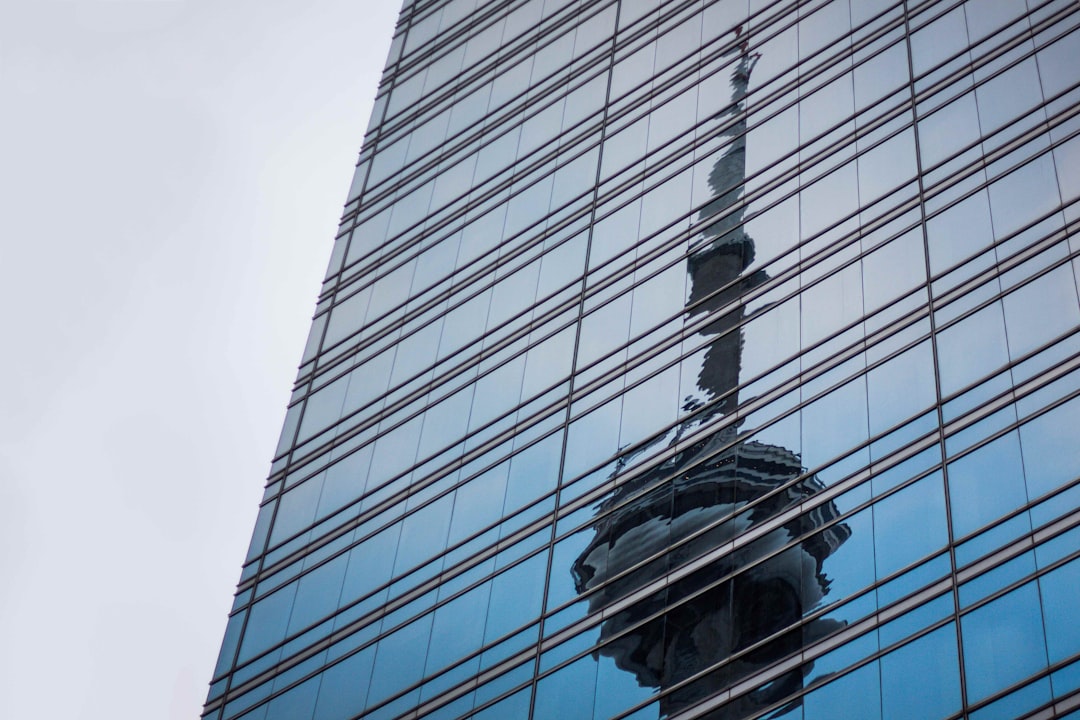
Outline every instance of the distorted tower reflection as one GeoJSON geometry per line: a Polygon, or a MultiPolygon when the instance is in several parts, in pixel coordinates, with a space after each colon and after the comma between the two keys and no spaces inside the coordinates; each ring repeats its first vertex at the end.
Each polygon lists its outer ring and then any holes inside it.
{"type": "MultiPolygon", "coordinates": [[[[708,180],[714,196],[699,214],[705,225],[698,250],[688,258],[687,269],[691,284],[687,306],[688,320],[709,319],[699,333],[710,340],[696,379],[699,395],[686,398],[684,409],[691,413],[669,440],[680,451],[662,464],[621,482],[619,488],[599,505],[593,539],[571,567],[577,591],[588,594],[590,612],[598,612],[672,571],[674,582],[615,613],[601,625],[601,653],[644,686],[661,689],[660,716],[668,716],[713,695],[839,628],[838,621],[820,619],[799,625],[805,613],[819,605],[830,589],[823,561],[851,535],[846,524],[830,524],[839,514],[834,504],[826,503],[736,548],[734,539],[754,534],[756,526],[824,489],[815,476],[804,477],[800,454],[778,445],[739,439],[738,423],[729,421],[711,434],[706,429],[737,409],[744,310],[736,298],[768,279],[763,270],[752,271],[754,244],[743,226],[744,207],[736,207],[745,186],[745,98],[756,59],[740,29],[731,79],[732,101],[719,119],[727,125],[728,147],[713,167],[708,180]]],[[[785,673],[765,687],[715,711],[709,717],[734,719],[775,704],[802,687],[804,667],[785,673]]],[[[618,468],[634,464],[628,456],[618,468]]]]}

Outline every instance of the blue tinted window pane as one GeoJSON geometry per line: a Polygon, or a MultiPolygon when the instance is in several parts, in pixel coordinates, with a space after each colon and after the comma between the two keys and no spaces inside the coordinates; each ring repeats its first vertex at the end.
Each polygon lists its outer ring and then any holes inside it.
{"type": "Polygon", "coordinates": [[[1080,307],[1077,303],[1075,281],[1070,267],[1066,265],[1057,268],[1016,290],[1005,297],[1003,302],[1010,353],[1014,358],[1018,358],[1042,346],[1080,324],[1080,307]],[[1046,312],[1049,307],[1055,308],[1053,312],[1046,312]]]}
{"type": "Polygon", "coordinates": [[[240,661],[247,660],[267,649],[284,638],[296,591],[297,583],[294,582],[260,600],[252,606],[246,627],[239,657],[240,661]]]}
{"type": "Polygon", "coordinates": [[[1045,667],[1047,659],[1038,591],[1036,583],[1029,583],[963,617],[961,622],[964,646],[965,672],[969,696],[972,701],[978,701],[1045,667]]]}
{"type": "Polygon", "coordinates": [[[1006,364],[1009,359],[1004,323],[1000,303],[993,303],[944,330],[938,336],[938,345],[942,393],[948,395],[981,378],[1006,364]]]}
{"type": "Polygon", "coordinates": [[[977,577],[961,586],[959,590],[960,603],[961,607],[965,608],[1002,589],[1012,583],[1035,572],[1036,567],[1034,553],[1029,551],[977,577]]]}
{"type": "Polygon", "coordinates": [[[588,655],[540,680],[537,686],[535,713],[536,718],[549,718],[563,720],[592,720],[598,662],[588,655]]]}
{"type": "Polygon", "coordinates": [[[498,702],[471,716],[473,720],[501,720],[505,718],[523,718],[528,716],[530,696],[530,690],[526,688],[498,702]]]}
{"type": "Polygon", "coordinates": [[[426,615],[385,637],[379,641],[375,656],[374,668],[371,679],[371,686],[367,706],[381,701],[419,680],[422,676],[423,664],[416,659],[426,656],[432,622],[432,615],[426,615]]]}
{"type": "Polygon", "coordinates": [[[266,720],[307,720],[312,717],[319,690],[320,677],[315,677],[297,686],[274,698],[269,705],[265,716],[266,720]]]}
{"type": "Polygon", "coordinates": [[[363,710],[368,688],[375,651],[375,646],[371,646],[330,668],[322,674],[322,685],[314,714],[314,720],[332,720],[357,714],[363,710]]]}
{"type": "Polygon", "coordinates": [[[995,440],[954,462],[948,465],[949,485],[952,503],[953,525],[957,536],[966,535],[992,520],[1024,504],[1027,499],[1018,434],[1014,431],[995,440]]]}
{"type": "Polygon", "coordinates": [[[803,702],[805,720],[834,720],[845,717],[873,720],[881,718],[880,670],[877,662],[872,662],[807,695],[803,702]]]}
{"type": "Polygon", "coordinates": [[[1049,678],[1043,677],[1001,698],[971,714],[971,720],[1010,720],[1024,716],[1028,712],[1048,702],[1051,698],[1051,683],[1049,678]]]}
{"type": "Polygon", "coordinates": [[[934,551],[943,548],[949,538],[945,508],[944,485],[940,472],[935,472],[914,484],[878,502],[873,508],[875,542],[876,570],[878,578],[885,577],[934,551]],[[919,528],[919,532],[912,532],[912,528],[919,528]]]}
{"type": "Polygon", "coordinates": [[[1050,663],[1057,662],[1080,651],[1080,623],[1076,623],[1076,598],[1080,582],[1080,561],[1074,561],[1040,578],[1039,585],[1041,591],[1046,633],[1047,647],[1050,663]]]}
{"type": "Polygon", "coordinates": [[[908,720],[915,718],[934,720],[946,717],[960,708],[961,703],[958,658],[955,626],[950,623],[884,656],[881,660],[882,716],[883,720],[908,720]]]}
{"type": "Polygon", "coordinates": [[[1080,443],[1076,442],[1075,428],[1080,427],[1080,398],[1075,398],[1021,426],[1020,434],[1024,455],[1024,463],[1030,495],[1034,497],[1041,496],[1080,476],[1080,443]]]}

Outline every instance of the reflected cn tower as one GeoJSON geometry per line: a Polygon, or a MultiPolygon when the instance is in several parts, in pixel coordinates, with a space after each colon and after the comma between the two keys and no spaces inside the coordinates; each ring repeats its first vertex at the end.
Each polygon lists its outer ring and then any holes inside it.
{"type": "MultiPolygon", "coordinates": [[[[736,422],[724,424],[720,416],[737,408],[744,308],[723,311],[734,298],[767,279],[763,271],[742,275],[754,259],[754,244],[742,225],[745,205],[716,220],[715,216],[737,204],[744,191],[747,135],[744,101],[755,60],[744,39],[737,47],[738,61],[731,73],[732,102],[718,119],[731,141],[707,178],[716,198],[702,208],[703,241],[686,262],[690,280],[688,316],[709,320],[699,332],[710,340],[698,378],[699,398],[686,397],[687,407],[702,408],[683,423],[670,442],[679,451],[666,462],[641,475],[621,481],[612,497],[599,506],[595,537],[572,567],[577,590],[588,598],[590,612],[599,614],[646,587],[658,587],[642,601],[623,605],[601,625],[601,639],[611,639],[599,649],[642,685],[666,691],[659,700],[660,715],[665,718],[721,691],[839,628],[837,620],[820,620],[798,624],[828,594],[829,582],[823,571],[824,561],[851,533],[843,523],[834,524],[838,511],[830,502],[777,527],[753,543],[735,544],[741,535],[823,489],[816,477],[805,475],[798,454],[779,446],[740,440],[736,422]],[[713,423],[722,427],[692,442],[682,439],[713,423]]],[[[766,708],[801,688],[804,668],[795,668],[764,689],[707,716],[736,719],[766,708]]]]}

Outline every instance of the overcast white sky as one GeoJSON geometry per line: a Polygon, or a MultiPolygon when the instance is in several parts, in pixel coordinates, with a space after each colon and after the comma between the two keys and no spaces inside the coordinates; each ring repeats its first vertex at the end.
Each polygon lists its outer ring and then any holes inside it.
{"type": "Polygon", "coordinates": [[[184,719],[198,717],[343,201],[400,4],[399,0],[0,0],[0,374],[6,382],[0,405],[0,718],[184,719]]]}

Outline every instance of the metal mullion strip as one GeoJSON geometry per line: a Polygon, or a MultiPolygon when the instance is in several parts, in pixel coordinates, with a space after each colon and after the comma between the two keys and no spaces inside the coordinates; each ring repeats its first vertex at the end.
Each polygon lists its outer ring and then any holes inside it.
{"type": "MultiPolygon", "coordinates": [[[[591,255],[598,200],[599,185],[604,153],[604,144],[608,133],[612,83],[619,27],[622,9],[622,0],[617,1],[614,21],[615,29],[605,56],[606,77],[601,128],[597,144],[597,156],[594,174],[587,235],[575,310],[573,346],[569,366],[568,392],[564,402],[559,432],[561,441],[555,474],[554,507],[550,514],[551,528],[545,547],[546,556],[545,573],[541,594],[540,615],[537,626],[538,638],[543,638],[545,619],[544,608],[548,601],[553,560],[556,513],[563,486],[565,467],[570,409],[569,396],[573,390],[575,379],[574,369],[578,363],[588,270],[591,255]]],[[[531,676],[528,682],[528,713],[531,718],[534,711],[537,691],[536,679],[539,669],[539,647],[534,647],[533,653],[531,676]]]]}
{"type": "MultiPolygon", "coordinates": [[[[910,36],[955,9],[964,5],[965,0],[951,0],[951,2],[941,2],[941,0],[916,0],[912,0],[908,3],[907,16],[909,20],[907,35],[910,36]],[[910,22],[913,17],[916,22],[910,22]]],[[[943,65],[952,60],[948,60],[938,66],[943,65]]]]}

